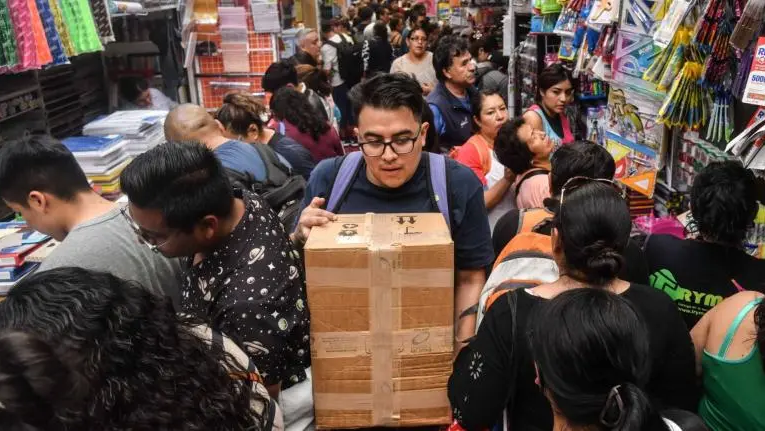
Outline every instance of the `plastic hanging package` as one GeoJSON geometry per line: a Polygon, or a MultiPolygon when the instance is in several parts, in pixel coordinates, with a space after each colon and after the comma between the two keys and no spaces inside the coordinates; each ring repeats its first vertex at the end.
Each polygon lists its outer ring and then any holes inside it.
{"type": "Polygon", "coordinates": [[[72,42],[69,30],[66,25],[63,16],[58,0],[53,0],[48,2],[55,26],[61,40],[66,56],[69,57],[76,55],[76,51],[72,42]]]}
{"type": "Polygon", "coordinates": [[[71,39],[77,54],[99,51],[103,49],[99,35],[87,0],[61,0],[60,4],[65,22],[70,31],[71,39]]]}
{"type": "Polygon", "coordinates": [[[662,48],[666,48],[671,42],[694,1],[695,0],[674,0],[671,5],[667,15],[669,18],[663,20],[653,37],[655,44],[662,48]]]}
{"type": "Polygon", "coordinates": [[[52,64],[65,64],[69,62],[60,36],[57,27],[54,16],[52,12],[50,4],[48,0],[36,0],[37,8],[39,12],[52,58],[52,64]]]}
{"type": "Polygon", "coordinates": [[[765,0],[748,0],[740,18],[734,29],[730,39],[730,44],[740,50],[746,49],[752,42],[759,31],[762,24],[763,16],[765,16],[765,0]]]}
{"type": "Polygon", "coordinates": [[[33,31],[30,11],[28,5],[28,0],[8,0],[8,4],[15,35],[16,34],[18,62],[11,70],[16,72],[38,68],[40,67],[38,60],[34,31],[33,31]]]}
{"type": "Polygon", "coordinates": [[[16,39],[13,25],[7,3],[0,0],[0,72],[17,64],[18,60],[16,39]]]}

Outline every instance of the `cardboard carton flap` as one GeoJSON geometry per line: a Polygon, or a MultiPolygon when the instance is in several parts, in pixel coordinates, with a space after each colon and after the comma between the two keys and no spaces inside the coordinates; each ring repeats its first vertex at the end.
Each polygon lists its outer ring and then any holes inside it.
{"type": "Polygon", "coordinates": [[[313,228],[305,246],[305,250],[338,249],[350,249],[374,247],[381,248],[428,246],[452,244],[452,240],[445,221],[440,213],[430,213],[380,214],[368,213],[366,214],[347,214],[339,215],[337,220],[324,226],[313,228]]]}

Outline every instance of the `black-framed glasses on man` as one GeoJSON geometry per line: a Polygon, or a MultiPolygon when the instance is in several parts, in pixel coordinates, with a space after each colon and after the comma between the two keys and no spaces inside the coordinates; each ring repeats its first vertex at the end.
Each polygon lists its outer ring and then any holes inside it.
{"type": "Polygon", "coordinates": [[[364,155],[371,157],[379,157],[383,155],[386,147],[390,147],[393,152],[398,155],[402,155],[410,153],[414,150],[415,144],[419,138],[422,132],[422,127],[421,124],[415,136],[411,137],[408,136],[396,137],[391,140],[387,141],[380,139],[374,139],[358,142],[364,155]]]}
{"type": "Polygon", "coordinates": [[[170,236],[160,243],[156,243],[156,240],[152,238],[148,238],[145,233],[130,215],[127,207],[122,207],[120,211],[125,220],[136,235],[141,243],[148,247],[153,253],[159,253],[161,248],[168,244],[173,238],[172,234],[170,236]]]}

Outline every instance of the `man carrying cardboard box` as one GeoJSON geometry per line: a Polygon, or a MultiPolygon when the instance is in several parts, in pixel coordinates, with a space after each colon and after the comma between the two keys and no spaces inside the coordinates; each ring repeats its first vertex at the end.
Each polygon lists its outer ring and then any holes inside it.
{"type": "Polygon", "coordinates": [[[304,205],[296,230],[291,236],[295,244],[302,248],[313,226],[321,226],[335,219],[335,214],[384,213],[414,213],[441,212],[450,228],[455,250],[455,353],[475,332],[475,308],[486,277],[485,268],[492,263],[493,253],[487,214],[484,203],[482,185],[470,169],[440,155],[422,152],[426,134],[430,125],[422,120],[422,113],[427,107],[422,97],[422,91],[417,81],[403,74],[384,74],[362,83],[352,98],[355,116],[358,120],[357,134],[360,138],[361,152],[322,161],[313,171],[305,194],[304,205]]]}

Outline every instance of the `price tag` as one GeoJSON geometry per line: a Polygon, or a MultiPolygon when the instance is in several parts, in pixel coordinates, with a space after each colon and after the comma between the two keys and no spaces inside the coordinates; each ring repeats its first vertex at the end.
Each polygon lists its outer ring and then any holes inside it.
{"type": "Polygon", "coordinates": [[[744,103],[762,106],[765,106],[765,37],[759,37],[753,62],[750,71],[742,100],[744,103]]]}

